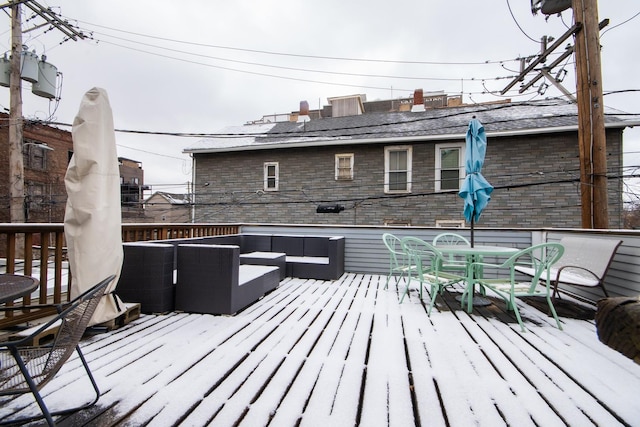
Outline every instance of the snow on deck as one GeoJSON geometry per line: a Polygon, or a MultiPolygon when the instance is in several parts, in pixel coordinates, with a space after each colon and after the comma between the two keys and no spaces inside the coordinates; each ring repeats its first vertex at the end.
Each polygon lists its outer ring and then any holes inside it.
{"type": "MultiPolygon", "coordinates": [[[[346,274],[339,280],[331,282],[287,278],[276,290],[234,317],[175,313],[167,315],[145,315],[125,327],[84,340],[81,345],[103,394],[96,406],[61,420],[61,425],[94,425],[207,426],[434,426],[637,425],[640,415],[637,397],[640,386],[640,366],[598,341],[593,321],[562,318],[564,331],[558,330],[553,319],[525,303],[520,310],[528,331],[522,334],[517,323],[500,302],[469,315],[454,301],[455,292],[438,299],[430,319],[414,291],[399,305],[399,292],[393,284],[385,291],[385,276],[346,274]]],[[[43,391],[51,410],[79,401],[91,390],[75,357],[43,391]]],[[[27,396],[10,401],[0,400],[0,417],[33,401],[27,396]]],[[[27,411],[38,411],[32,403],[27,411]]]]}

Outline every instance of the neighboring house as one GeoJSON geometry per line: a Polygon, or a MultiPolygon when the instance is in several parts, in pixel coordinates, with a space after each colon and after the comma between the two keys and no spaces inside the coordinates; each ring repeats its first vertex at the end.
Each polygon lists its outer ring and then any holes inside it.
{"type": "Polygon", "coordinates": [[[186,223],[191,222],[191,206],[188,194],[178,194],[162,192],[157,191],[153,193],[144,203],[145,215],[149,221],[154,222],[181,223],[186,223]]]}
{"type": "Polygon", "coordinates": [[[141,162],[118,156],[120,178],[121,194],[122,218],[123,222],[146,221],[143,208],[143,197],[144,191],[150,188],[144,185],[144,173],[141,162]]]}
{"type": "MultiPolygon", "coordinates": [[[[25,120],[23,128],[23,149],[25,208],[25,218],[28,223],[55,223],[63,222],[67,196],[64,179],[69,161],[73,152],[73,148],[71,132],[63,130],[34,121],[25,120]]],[[[8,128],[9,114],[0,113],[0,163],[0,193],[3,207],[0,211],[0,222],[10,222],[9,201],[9,143],[8,128]]]]}
{"type": "MultiPolygon", "coordinates": [[[[363,96],[330,98],[331,106],[319,112],[306,112],[306,102],[301,103],[301,111],[290,115],[289,121],[273,122],[264,119],[249,125],[224,128],[218,137],[203,139],[183,150],[192,155],[195,169],[194,186],[195,221],[285,223],[356,224],[368,225],[403,224],[419,226],[457,225],[464,223],[462,199],[456,194],[464,177],[465,136],[469,122],[474,116],[483,123],[488,137],[488,146],[483,174],[495,188],[490,202],[480,219],[478,227],[581,227],[580,175],[577,108],[575,104],[559,100],[461,105],[459,101],[449,102],[444,94],[440,108],[425,107],[422,94],[416,91],[415,101],[387,107],[369,113],[363,96]],[[326,204],[345,206],[338,214],[317,213],[317,206],[326,204]]],[[[606,123],[609,211],[610,228],[622,227],[622,205],[623,129],[640,123],[637,117],[632,121],[620,112],[606,109],[606,123]]]]}

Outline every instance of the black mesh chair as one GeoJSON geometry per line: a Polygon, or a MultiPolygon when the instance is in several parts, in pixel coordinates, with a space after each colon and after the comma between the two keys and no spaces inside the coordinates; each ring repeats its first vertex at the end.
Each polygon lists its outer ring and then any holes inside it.
{"type": "MultiPolygon", "coordinates": [[[[42,412],[42,415],[18,419],[1,419],[0,425],[23,423],[45,418],[50,426],[54,426],[53,416],[65,414],[90,407],[98,401],[100,393],[92,374],[79,346],[80,341],[97,306],[107,287],[114,279],[116,275],[111,275],[67,304],[55,305],[59,314],[29,335],[17,340],[0,343],[0,396],[32,393],[42,412]],[[50,412],[39,392],[57,373],[74,352],[76,351],[93,386],[96,397],[90,402],[78,407],[50,412]],[[35,338],[56,325],[58,329],[54,339],[40,345],[34,345],[35,338]]],[[[10,309],[20,309],[28,307],[14,306],[10,309]]]]}

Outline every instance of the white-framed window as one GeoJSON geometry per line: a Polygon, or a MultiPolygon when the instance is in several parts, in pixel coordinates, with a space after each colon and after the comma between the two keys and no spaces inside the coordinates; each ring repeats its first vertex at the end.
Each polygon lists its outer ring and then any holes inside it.
{"type": "Polygon", "coordinates": [[[384,187],[385,193],[407,193],[411,192],[412,146],[391,146],[385,148],[385,164],[384,187]]]}
{"type": "Polygon", "coordinates": [[[354,176],[354,153],[344,153],[342,154],[335,154],[335,180],[353,180],[354,176]]]}
{"type": "Polygon", "coordinates": [[[435,168],[435,191],[458,191],[464,179],[465,172],[464,163],[465,143],[447,143],[445,144],[436,144],[435,149],[436,150],[435,157],[436,161],[435,168]]]}
{"type": "Polygon", "coordinates": [[[264,162],[264,191],[278,191],[279,181],[279,166],[278,162],[264,162]]]}
{"type": "Polygon", "coordinates": [[[47,171],[47,150],[43,146],[44,144],[38,141],[28,139],[24,139],[25,146],[24,147],[24,167],[31,169],[43,171],[47,171]]]}

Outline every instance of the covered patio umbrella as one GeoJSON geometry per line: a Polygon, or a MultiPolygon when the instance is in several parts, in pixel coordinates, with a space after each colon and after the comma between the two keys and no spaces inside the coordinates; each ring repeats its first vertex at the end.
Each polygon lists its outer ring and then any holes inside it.
{"type": "Polygon", "coordinates": [[[493,188],[489,182],[483,176],[481,171],[484,164],[487,144],[486,134],[483,125],[475,117],[470,121],[466,135],[465,166],[466,175],[462,186],[459,192],[459,196],[464,199],[464,215],[466,220],[470,222],[471,230],[470,241],[472,247],[474,244],[474,223],[478,221],[482,212],[488,204],[493,188]]]}
{"type": "Polygon", "coordinates": [[[110,275],[116,274],[116,279],[110,284],[93,317],[90,324],[97,324],[114,319],[125,310],[125,306],[114,292],[122,267],[123,257],[121,230],[121,215],[120,180],[112,112],[106,91],[99,88],[93,88],[86,93],[82,99],[79,111],[73,122],[72,133],[74,153],[69,163],[65,177],[65,184],[67,191],[67,201],[64,224],[70,270],[72,276],[71,297],[75,297],[110,275]]]}

